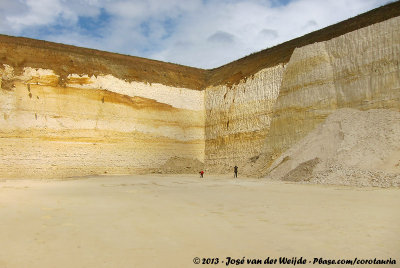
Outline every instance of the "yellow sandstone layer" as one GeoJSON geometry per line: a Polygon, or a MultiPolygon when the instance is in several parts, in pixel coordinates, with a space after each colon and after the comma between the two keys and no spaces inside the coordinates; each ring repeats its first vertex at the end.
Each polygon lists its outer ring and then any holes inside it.
{"type": "Polygon", "coordinates": [[[0,108],[3,114],[0,120],[0,176],[5,177],[33,177],[75,176],[88,174],[145,172],[160,166],[172,157],[177,156],[204,161],[204,113],[203,92],[182,88],[175,88],[158,84],[148,84],[140,82],[126,82],[110,75],[94,77],[69,75],[65,87],[59,86],[59,77],[50,70],[26,68],[21,76],[13,75],[13,68],[6,65],[0,71],[2,82],[10,83],[10,88],[0,90],[0,108]]]}
{"type": "Polygon", "coordinates": [[[244,58],[213,70],[205,70],[127,56],[29,39],[0,36],[0,171],[0,177],[64,177],[94,174],[151,172],[170,169],[177,173],[181,166],[183,172],[203,166],[208,172],[231,172],[234,165],[239,165],[239,172],[260,176],[267,174],[272,163],[326,119],[335,110],[342,108],[365,110],[381,108],[400,111],[400,18],[397,13],[400,2],[396,2],[349,20],[244,58]],[[182,165],[172,164],[183,159],[182,165]],[[166,167],[170,162],[174,167],[166,167]]]}

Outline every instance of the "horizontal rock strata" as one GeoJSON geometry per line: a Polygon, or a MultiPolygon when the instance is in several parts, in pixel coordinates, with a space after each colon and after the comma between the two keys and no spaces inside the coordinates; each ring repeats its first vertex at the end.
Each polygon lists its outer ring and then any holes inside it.
{"type": "MultiPolygon", "coordinates": [[[[318,127],[331,114],[338,109],[351,108],[360,110],[383,109],[400,110],[400,2],[395,2],[356,17],[259,52],[212,70],[204,70],[146,59],[24,38],[0,36],[0,142],[0,177],[65,177],[107,173],[170,172],[191,172],[202,167],[208,172],[231,172],[234,165],[239,166],[239,173],[262,177],[272,170],[274,161],[285,161],[284,153],[318,127]]],[[[306,157],[303,165],[286,177],[296,177],[302,169],[321,164],[319,159],[306,157]]]]}
{"type": "Polygon", "coordinates": [[[74,176],[90,174],[143,172],[158,167],[172,157],[178,156],[204,160],[204,104],[202,100],[205,92],[181,88],[175,88],[159,84],[151,84],[139,82],[126,82],[110,75],[94,77],[82,76],[74,74],[69,75],[64,86],[59,85],[59,77],[52,70],[25,68],[21,75],[15,75],[12,67],[5,65],[1,72],[0,108],[3,114],[0,120],[1,156],[0,171],[1,177],[19,177],[24,176],[35,177],[74,176]]]}

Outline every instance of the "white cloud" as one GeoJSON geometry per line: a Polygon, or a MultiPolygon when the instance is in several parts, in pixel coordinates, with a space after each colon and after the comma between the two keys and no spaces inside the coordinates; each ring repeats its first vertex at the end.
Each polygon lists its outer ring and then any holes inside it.
{"type": "Polygon", "coordinates": [[[213,68],[251,53],[283,42],[364,12],[388,2],[388,0],[293,0],[283,6],[279,0],[237,0],[233,1],[223,0],[195,0],[191,1],[181,0],[54,0],[0,0],[0,31],[5,34],[19,35],[122,53],[151,58],[187,65],[205,68],[213,68]],[[89,29],[82,21],[82,18],[92,18],[93,22],[89,29]]]}
{"type": "Polygon", "coordinates": [[[26,9],[20,14],[15,14],[10,16],[6,16],[6,20],[13,29],[17,31],[17,32],[26,27],[33,26],[50,24],[54,22],[54,21],[62,11],[62,8],[60,2],[55,0],[39,0],[41,1],[33,0],[26,0],[26,9]]]}
{"type": "Polygon", "coordinates": [[[364,12],[387,2],[388,1],[360,0],[328,0],[324,1],[306,0],[297,0],[283,6],[262,5],[255,1],[228,3],[217,5],[205,6],[203,10],[187,16],[185,24],[181,26],[175,35],[171,37],[171,42],[166,45],[164,50],[152,56],[162,60],[179,62],[184,64],[212,68],[252,53],[297,37],[364,12]],[[203,41],[213,34],[216,30],[228,33],[235,37],[235,43],[227,43],[224,47],[216,46],[203,41]],[[185,41],[192,45],[186,47],[176,46],[176,41],[185,41]]]}

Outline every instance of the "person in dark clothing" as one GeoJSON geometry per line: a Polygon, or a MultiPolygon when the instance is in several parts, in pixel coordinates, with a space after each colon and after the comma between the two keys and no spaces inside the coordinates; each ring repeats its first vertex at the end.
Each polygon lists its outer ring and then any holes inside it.
{"type": "Polygon", "coordinates": [[[200,178],[203,178],[204,171],[202,170],[198,173],[200,173],[200,178]]]}
{"type": "Polygon", "coordinates": [[[234,178],[237,178],[238,170],[238,168],[235,164],[234,171],[234,178]]]}

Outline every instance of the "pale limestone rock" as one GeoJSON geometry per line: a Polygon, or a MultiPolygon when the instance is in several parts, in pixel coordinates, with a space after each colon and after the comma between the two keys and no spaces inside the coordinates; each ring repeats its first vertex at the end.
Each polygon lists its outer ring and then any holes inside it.
{"type": "Polygon", "coordinates": [[[206,145],[205,154],[206,164],[207,168],[221,172],[225,172],[231,169],[235,165],[241,165],[249,158],[259,153],[262,147],[263,141],[268,130],[271,118],[272,108],[278,95],[284,67],[282,64],[274,67],[262,70],[246,80],[230,88],[226,86],[209,87],[205,91],[206,119],[205,125],[206,145]]]}
{"type": "MultiPolygon", "coordinates": [[[[5,66],[0,72],[5,79],[12,80],[14,87],[10,90],[0,90],[0,109],[3,115],[0,121],[0,134],[2,138],[0,142],[0,177],[57,177],[76,176],[88,174],[145,172],[159,167],[169,159],[176,156],[204,161],[204,111],[203,92],[154,84],[126,83],[115,79],[109,76],[111,83],[104,83],[105,76],[101,85],[95,78],[82,77],[92,87],[86,88],[78,83],[67,83],[66,87],[61,87],[58,82],[59,77],[50,70],[26,68],[20,76],[13,76],[13,67],[5,66]],[[157,100],[146,98],[140,92],[147,91],[149,97],[161,93],[157,100]],[[183,102],[185,98],[198,100],[192,105],[187,105],[183,102]],[[94,84],[100,87],[95,89],[94,84]],[[96,82],[91,85],[91,80],[96,82]]],[[[68,80],[78,77],[72,74],[68,80]]]]}
{"type": "Polygon", "coordinates": [[[317,43],[296,49],[293,54],[288,64],[283,77],[281,90],[274,109],[274,118],[264,146],[263,153],[258,164],[258,174],[264,174],[268,172],[269,165],[287,149],[304,137],[336,109],[348,107],[364,110],[378,108],[391,108],[400,111],[400,17],[392,19],[357,30],[325,42],[317,43]]]}
{"type": "Polygon", "coordinates": [[[164,85],[157,83],[129,82],[119,79],[111,75],[91,76],[93,77],[84,76],[80,76],[76,74],[69,74],[68,79],[67,86],[88,89],[103,89],[120,94],[132,97],[138,96],[154,100],[158,102],[168,104],[177,108],[199,111],[204,110],[204,91],[201,91],[184,88],[178,88],[164,85]]]}
{"type": "Polygon", "coordinates": [[[223,85],[207,87],[201,91],[164,85],[156,83],[129,82],[107,74],[92,76],[81,74],[58,75],[53,70],[27,67],[20,72],[7,65],[0,66],[0,110],[3,114],[0,120],[0,177],[40,177],[71,176],[101,173],[121,173],[144,172],[160,167],[169,159],[197,159],[205,163],[205,168],[213,171],[228,172],[237,164],[242,172],[259,176],[267,173],[272,162],[293,145],[313,130],[335,110],[348,107],[363,110],[382,108],[400,110],[400,18],[396,17],[323,42],[316,43],[295,49],[288,63],[262,69],[250,77],[231,87],[223,85]]]}

